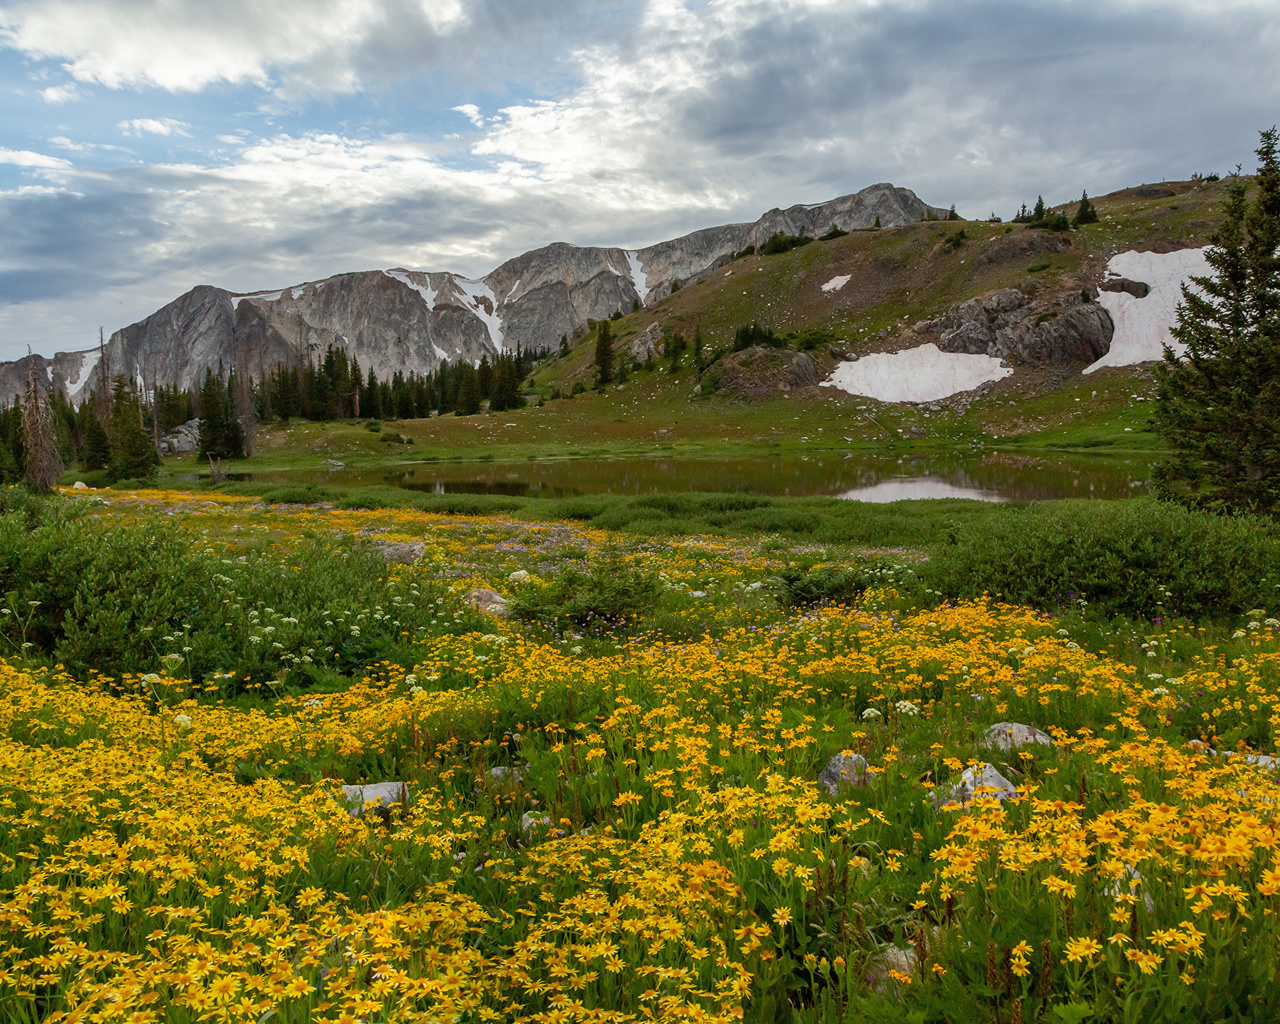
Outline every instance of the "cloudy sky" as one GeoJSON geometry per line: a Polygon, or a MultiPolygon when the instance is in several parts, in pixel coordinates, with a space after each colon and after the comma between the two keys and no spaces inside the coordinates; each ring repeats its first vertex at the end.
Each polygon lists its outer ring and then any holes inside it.
{"type": "Polygon", "coordinates": [[[277,287],[348,270],[401,266],[482,274],[517,253],[553,240],[638,247],[707,225],[754,218],[771,207],[819,201],[887,180],[968,216],[1006,215],[1041,192],[1051,204],[1147,181],[1251,165],[1258,130],[1280,119],[1280,6],[1271,0],[350,0],[0,0],[0,358],[92,346],[100,323],[110,333],[202,282],[237,290],[277,287]]]}

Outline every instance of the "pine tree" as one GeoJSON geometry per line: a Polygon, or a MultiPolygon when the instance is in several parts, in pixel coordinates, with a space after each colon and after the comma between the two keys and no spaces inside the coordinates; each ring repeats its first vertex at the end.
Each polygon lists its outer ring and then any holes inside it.
{"type": "Polygon", "coordinates": [[[80,413],[83,421],[84,444],[82,454],[82,463],[85,471],[105,470],[110,460],[110,444],[106,429],[99,416],[99,409],[105,404],[98,401],[95,394],[82,405],[80,413]]]}
{"type": "Polygon", "coordinates": [[[1037,201],[1031,215],[1030,223],[1040,223],[1045,219],[1046,213],[1046,206],[1042,196],[1038,196],[1037,201]]]}
{"type": "Polygon", "coordinates": [[[873,226],[873,230],[877,230],[881,229],[881,221],[879,215],[877,215],[874,222],[873,226]]]}
{"type": "Polygon", "coordinates": [[[612,340],[609,320],[602,320],[599,324],[597,330],[597,339],[594,358],[596,370],[597,385],[602,387],[612,382],[613,378],[613,361],[612,340]]]}
{"type": "Polygon", "coordinates": [[[946,220],[951,221],[957,221],[961,219],[957,212],[955,204],[950,207],[946,220]]]}
{"type": "Polygon", "coordinates": [[[455,411],[456,416],[473,415],[479,412],[481,399],[476,370],[470,364],[463,362],[458,365],[458,376],[459,380],[455,411]]]}
{"type": "Polygon", "coordinates": [[[159,460],[151,439],[144,428],[138,395],[132,382],[122,375],[117,375],[112,384],[111,417],[108,432],[111,455],[107,472],[113,481],[132,479],[148,479],[153,476],[159,460]]]}
{"type": "Polygon", "coordinates": [[[698,373],[701,373],[704,368],[704,341],[700,331],[700,327],[695,326],[692,347],[692,354],[694,366],[698,373]]]}
{"type": "Polygon", "coordinates": [[[23,478],[28,487],[38,493],[49,493],[62,475],[63,464],[59,453],[50,397],[37,372],[36,359],[28,355],[29,366],[23,413],[23,478]]]}
{"type": "Polygon", "coordinates": [[[1075,225],[1078,226],[1097,222],[1099,218],[1096,210],[1088,196],[1087,191],[1082,191],[1082,197],[1074,219],[1075,225]]]}
{"type": "Polygon", "coordinates": [[[1277,131],[1262,131],[1255,196],[1250,204],[1245,180],[1237,177],[1227,195],[1222,223],[1205,255],[1214,273],[1192,279],[1196,288],[1185,286],[1173,335],[1187,350],[1181,358],[1166,348],[1164,361],[1156,367],[1157,401],[1152,423],[1173,453],[1155,468],[1157,491],[1161,496],[1219,508],[1275,514],[1280,508],[1280,419],[1274,413],[1280,405],[1280,166],[1277,156],[1277,131]]]}

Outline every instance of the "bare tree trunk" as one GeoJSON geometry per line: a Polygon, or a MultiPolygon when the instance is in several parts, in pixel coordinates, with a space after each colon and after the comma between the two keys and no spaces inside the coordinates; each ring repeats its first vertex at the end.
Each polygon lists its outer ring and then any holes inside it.
{"type": "Polygon", "coordinates": [[[49,493],[62,475],[63,465],[58,451],[56,434],[48,392],[38,378],[35,359],[28,349],[29,371],[23,413],[24,479],[28,486],[38,493],[49,493]]]}

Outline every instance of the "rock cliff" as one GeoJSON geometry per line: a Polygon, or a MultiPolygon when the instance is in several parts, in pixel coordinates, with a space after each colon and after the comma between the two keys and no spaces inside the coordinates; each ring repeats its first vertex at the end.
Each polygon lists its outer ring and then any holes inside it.
{"type": "MultiPolygon", "coordinates": [[[[924,203],[910,190],[882,183],[825,203],[769,211],[757,221],[705,229],[638,250],[553,244],[514,257],[477,281],[451,273],[394,268],[344,274],[275,291],[235,294],[209,285],[196,287],[141,321],[114,332],[105,348],[109,374],[123,373],[151,384],[199,387],[207,368],[225,368],[259,377],[277,365],[316,359],[332,344],[386,380],[397,370],[429,372],[443,361],[478,361],[487,354],[524,347],[552,347],[590,320],[662,300],[675,286],[702,278],[748,246],[762,244],[774,233],[819,235],[834,226],[844,230],[872,227],[877,217],[885,228],[947,213],[924,203]]],[[[37,359],[45,378],[77,402],[101,376],[97,349],[37,359]]],[[[24,385],[27,362],[0,363],[0,401],[9,401],[24,385]]]]}

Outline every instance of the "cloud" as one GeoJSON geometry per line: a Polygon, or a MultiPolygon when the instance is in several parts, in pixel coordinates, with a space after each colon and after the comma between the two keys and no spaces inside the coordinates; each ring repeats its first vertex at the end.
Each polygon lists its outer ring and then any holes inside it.
{"type": "Polygon", "coordinates": [[[126,136],[140,136],[146,134],[150,134],[162,136],[172,136],[176,135],[189,137],[190,133],[186,130],[191,126],[184,122],[166,117],[161,119],[145,118],[136,118],[122,121],[118,123],[117,128],[126,136]]]}
{"type": "Polygon", "coordinates": [[[35,168],[52,169],[60,169],[72,167],[71,163],[65,159],[24,150],[15,150],[0,148],[0,164],[4,164],[35,168]]]}
{"type": "Polygon", "coordinates": [[[55,104],[63,103],[79,99],[81,95],[74,82],[45,88],[40,93],[41,97],[48,103],[55,104]]]}
{"type": "MultiPolygon", "coordinates": [[[[914,188],[926,201],[974,216],[1009,212],[1042,192],[1049,202],[1250,162],[1257,129],[1272,124],[1280,98],[1280,18],[1271,4],[1235,3],[1226,17],[1190,0],[1051,0],[1033,6],[1014,0],[717,0],[651,0],[642,7],[539,0],[434,5],[418,0],[229,0],[216,7],[194,0],[11,0],[0,18],[8,45],[69,62],[78,81],[195,90],[239,80],[287,97],[380,88],[256,136],[240,125],[263,123],[207,116],[223,90],[210,89],[208,106],[176,109],[196,125],[219,123],[207,156],[182,164],[103,168],[17,151],[59,189],[0,192],[0,338],[8,349],[80,346],[66,310],[112,329],[139,318],[199,282],[242,290],[281,286],[344,271],[396,264],[480,274],[522,251],[555,240],[636,247],[713,224],[754,218],[771,206],[820,201],[884,180],[914,188]],[[403,116],[392,131],[378,121],[395,104],[429,111],[427,127],[403,116]],[[53,29],[80,10],[98,29],[61,39],[53,29]],[[454,84],[424,83],[425,69],[448,66],[454,84]]],[[[136,135],[149,123],[199,135],[199,127],[140,116],[120,123],[136,135]]],[[[50,144],[76,153],[69,128],[50,144]]]]}

